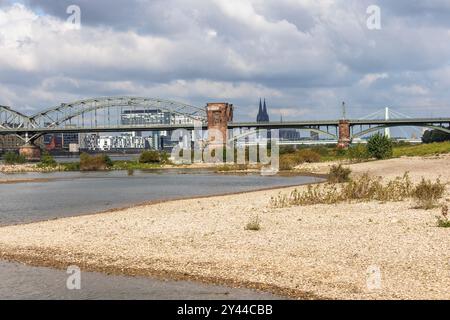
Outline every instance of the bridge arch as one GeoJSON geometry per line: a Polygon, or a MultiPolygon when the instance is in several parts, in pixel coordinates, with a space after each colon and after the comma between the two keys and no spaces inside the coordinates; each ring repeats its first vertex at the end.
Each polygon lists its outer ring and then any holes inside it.
{"type": "Polygon", "coordinates": [[[79,123],[81,117],[82,126],[84,126],[84,116],[94,117],[95,126],[98,126],[99,120],[111,122],[113,117],[115,117],[114,121],[119,124],[121,113],[124,109],[132,111],[143,110],[159,109],[172,115],[182,116],[187,121],[197,121],[206,122],[206,111],[202,108],[197,107],[183,103],[169,100],[165,100],[157,98],[129,97],[104,97],[100,98],[96,98],[76,101],[71,103],[64,103],[59,106],[46,109],[30,117],[31,121],[40,127],[44,127],[51,128],[72,124],[72,121],[79,123]],[[98,115],[98,112],[104,112],[102,120],[102,115],[98,115]]]}
{"type": "Polygon", "coordinates": [[[7,106],[1,106],[0,104],[0,128],[9,129],[18,128],[22,128],[28,126],[30,123],[30,118],[27,116],[7,106]]]}
{"type": "Polygon", "coordinates": [[[387,128],[400,127],[409,126],[420,127],[437,130],[440,131],[450,134],[450,129],[438,126],[432,125],[421,125],[417,124],[411,125],[397,124],[394,124],[390,125],[381,125],[364,130],[352,135],[351,139],[363,137],[364,135],[377,131],[387,128]]]}

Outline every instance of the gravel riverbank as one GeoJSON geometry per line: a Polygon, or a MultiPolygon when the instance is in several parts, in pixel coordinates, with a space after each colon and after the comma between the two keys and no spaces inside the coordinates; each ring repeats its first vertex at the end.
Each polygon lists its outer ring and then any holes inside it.
{"type": "MultiPolygon", "coordinates": [[[[259,289],[297,298],[394,299],[450,299],[450,229],[436,227],[436,217],[441,209],[424,210],[416,209],[410,201],[382,203],[374,202],[308,206],[277,209],[269,208],[270,197],[292,191],[291,187],[277,190],[269,190],[222,196],[164,202],[92,215],[0,228],[0,258],[38,265],[62,268],[75,264],[86,270],[123,274],[151,276],[176,279],[185,279],[259,289]],[[259,231],[244,230],[247,222],[258,214],[262,225],[259,231]],[[372,275],[367,273],[375,269],[380,270],[380,284],[376,288],[366,285],[372,275]]],[[[409,170],[413,180],[419,180],[422,176],[450,181],[450,156],[432,158],[404,158],[350,165],[355,173],[368,171],[372,174],[388,177],[398,176],[409,170]]],[[[445,201],[450,202],[448,185],[445,201]]]]}

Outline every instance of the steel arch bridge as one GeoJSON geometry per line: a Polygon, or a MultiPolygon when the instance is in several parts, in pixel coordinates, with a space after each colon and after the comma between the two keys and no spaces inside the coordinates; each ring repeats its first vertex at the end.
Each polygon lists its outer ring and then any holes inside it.
{"type": "Polygon", "coordinates": [[[146,119],[151,118],[155,128],[163,130],[173,127],[190,127],[195,123],[200,123],[203,127],[206,123],[206,109],[179,102],[155,98],[131,97],[103,97],[81,100],[69,103],[63,103],[58,106],[48,108],[31,116],[25,115],[6,106],[0,106],[0,134],[14,134],[22,138],[27,142],[31,141],[48,132],[62,132],[73,131],[77,132],[122,131],[126,129],[136,130],[141,129],[146,130],[148,126],[146,119]],[[127,119],[126,113],[141,114],[141,119],[134,117],[127,119]],[[164,119],[152,113],[155,109],[160,110],[164,115],[164,119]]]}
{"type": "MultiPolygon", "coordinates": [[[[30,116],[26,115],[6,106],[0,106],[0,135],[15,135],[19,137],[26,143],[31,143],[40,136],[50,133],[128,132],[133,131],[157,131],[181,129],[192,130],[196,128],[208,129],[208,120],[206,109],[179,102],[156,98],[134,97],[120,96],[122,97],[104,97],[81,100],[69,103],[63,103],[57,106],[49,108],[30,116]],[[162,111],[154,113],[155,109],[162,111]],[[142,117],[135,115],[141,113],[142,117]],[[127,113],[132,115],[127,117],[127,113]],[[160,114],[164,114],[163,119],[160,114]]],[[[255,129],[295,129],[312,131],[339,140],[340,145],[348,145],[352,140],[385,128],[410,126],[419,127],[425,127],[450,133],[450,118],[410,118],[405,117],[397,119],[373,119],[319,120],[279,122],[234,122],[226,120],[220,121],[224,128],[229,130],[250,128],[255,129]]]]}

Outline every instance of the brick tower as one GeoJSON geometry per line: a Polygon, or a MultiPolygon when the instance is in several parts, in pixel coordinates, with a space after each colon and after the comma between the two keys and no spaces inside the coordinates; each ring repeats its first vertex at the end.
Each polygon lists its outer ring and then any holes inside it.
{"type": "MultiPolygon", "coordinates": [[[[222,137],[222,142],[226,143],[227,140],[228,122],[231,122],[233,119],[233,105],[228,103],[208,103],[206,107],[208,126],[208,130],[212,129],[217,130],[221,133],[222,137]]],[[[215,145],[214,140],[215,140],[213,136],[209,136],[209,143],[215,145]]]]}

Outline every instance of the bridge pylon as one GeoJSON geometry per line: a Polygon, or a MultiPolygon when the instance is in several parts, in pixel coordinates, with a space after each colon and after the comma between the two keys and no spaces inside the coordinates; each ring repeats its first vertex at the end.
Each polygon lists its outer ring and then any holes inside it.
{"type": "Polygon", "coordinates": [[[233,121],[233,105],[228,103],[208,103],[206,107],[207,118],[208,124],[208,142],[210,146],[217,147],[223,147],[227,140],[228,126],[229,122],[233,121]],[[217,135],[221,135],[218,138],[217,135]]]}
{"type": "Polygon", "coordinates": [[[40,161],[41,155],[41,151],[40,147],[35,144],[35,140],[28,137],[28,133],[26,133],[25,136],[25,144],[19,147],[19,154],[25,157],[26,160],[31,161],[40,161]]]}
{"type": "Polygon", "coordinates": [[[347,149],[349,146],[351,141],[350,136],[350,122],[347,120],[343,119],[339,121],[338,128],[338,142],[337,147],[341,149],[347,149]]]}

